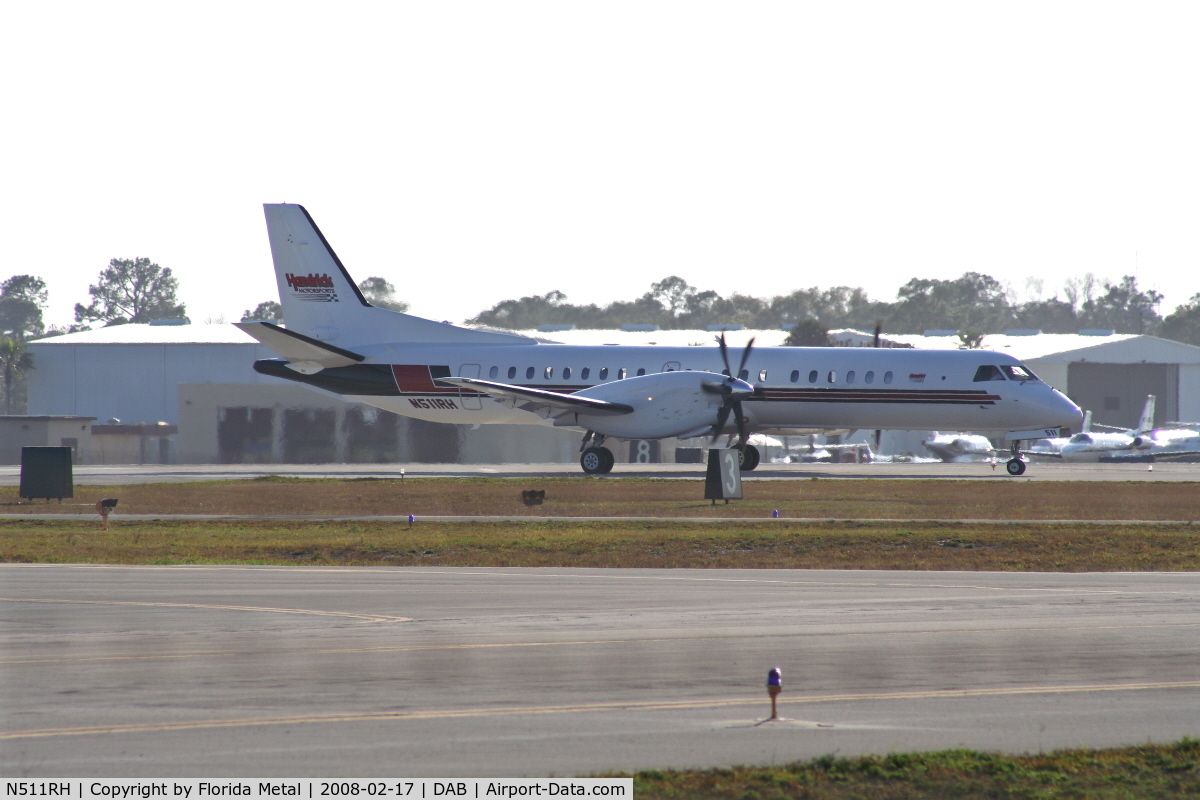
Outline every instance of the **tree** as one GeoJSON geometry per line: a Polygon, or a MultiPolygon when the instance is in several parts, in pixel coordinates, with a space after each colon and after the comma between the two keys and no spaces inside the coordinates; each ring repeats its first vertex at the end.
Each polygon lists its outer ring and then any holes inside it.
{"type": "Polygon", "coordinates": [[[965,329],[969,328],[987,331],[1001,330],[1011,326],[1013,312],[1002,285],[992,277],[974,272],[969,272],[954,280],[912,279],[898,290],[898,301],[885,321],[889,330],[905,333],[917,333],[938,324],[947,328],[965,329]]]}
{"type": "Polygon", "coordinates": [[[410,307],[407,302],[395,300],[395,287],[382,277],[374,276],[365,279],[359,283],[359,289],[370,304],[374,306],[405,313],[410,307]]]}
{"type": "Polygon", "coordinates": [[[810,318],[796,323],[782,344],[786,346],[830,346],[831,343],[827,328],[819,320],[810,318]]]}
{"type": "Polygon", "coordinates": [[[1138,289],[1136,276],[1124,276],[1120,283],[1105,282],[1104,293],[1083,303],[1081,317],[1086,327],[1099,328],[1110,328],[1119,333],[1131,333],[1138,334],[1154,332],[1162,320],[1156,309],[1163,299],[1161,294],[1153,290],[1143,292],[1138,289]]]}
{"type": "Polygon", "coordinates": [[[267,320],[282,320],[282,308],[280,303],[276,301],[265,301],[260,303],[252,310],[243,311],[241,322],[267,320]]]}
{"type": "Polygon", "coordinates": [[[43,314],[48,298],[45,282],[40,278],[29,275],[15,275],[0,284],[0,335],[8,335],[21,341],[41,335],[44,331],[43,314]]]}
{"type": "Polygon", "coordinates": [[[1163,320],[1159,336],[1177,341],[1200,346],[1200,293],[1196,293],[1186,304],[1180,306],[1163,320]]]}
{"type": "Polygon", "coordinates": [[[113,258],[106,269],[100,273],[98,283],[88,287],[93,302],[86,307],[81,304],[75,306],[76,322],[103,320],[107,325],[125,323],[146,323],[153,319],[182,318],[186,307],[175,298],[179,284],[169,268],[163,268],[146,258],[124,259],[113,258]]]}
{"type": "Polygon", "coordinates": [[[29,370],[33,369],[33,360],[24,342],[14,337],[0,337],[0,369],[2,373],[5,401],[5,414],[11,414],[14,389],[29,370]]]}

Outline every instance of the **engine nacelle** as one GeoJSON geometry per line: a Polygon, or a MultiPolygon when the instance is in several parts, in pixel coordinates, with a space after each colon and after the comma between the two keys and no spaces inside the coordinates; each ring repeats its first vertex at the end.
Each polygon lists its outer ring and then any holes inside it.
{"type": "Polygon", "coordinates": [[[717,412],[722,404],[722,397],[703,388],[703,383],[718,384],[726,380],[723,374],[693,371],[659,373],[610,382],[578,391],[578,395],[629,405],[634,408],[633,413],[616,416],[594,416],[578,415],[578,425],[608,436],[626,439],[659,439],[687,434],[696,435],[708,432],[717,421],[717,412]]]}

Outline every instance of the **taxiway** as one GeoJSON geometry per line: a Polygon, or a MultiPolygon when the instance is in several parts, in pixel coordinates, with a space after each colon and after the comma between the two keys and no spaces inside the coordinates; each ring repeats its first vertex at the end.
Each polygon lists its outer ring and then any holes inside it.
{"type": "Polygon", "coordinates": [[[610,770],[782,762],[829,753],[850,754],[959,746],[1016,752],[1171,740],[1200,732],[1200,576],[1193,574],[1056,574],[827,571],[68,566],[0,564],[0,772],[15,777],[563,776],[610,770]],[[763,684],[772,665],[784,669],[783,721],[763,722],[769,706],[763,684]]]}

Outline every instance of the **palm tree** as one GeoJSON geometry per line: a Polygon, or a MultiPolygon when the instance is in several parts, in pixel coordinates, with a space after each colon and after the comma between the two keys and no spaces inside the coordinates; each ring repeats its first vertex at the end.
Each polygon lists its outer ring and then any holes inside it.
{"type": "Polygon", "coordinates": [[[3,380],[5,400],[5,415],[11,414],[11,405],[13,384],[26,373],[33,368],[33,359],[24,342],[16,338],[10,337],[0,337],[0,367],[3,371],[3,380]]]}

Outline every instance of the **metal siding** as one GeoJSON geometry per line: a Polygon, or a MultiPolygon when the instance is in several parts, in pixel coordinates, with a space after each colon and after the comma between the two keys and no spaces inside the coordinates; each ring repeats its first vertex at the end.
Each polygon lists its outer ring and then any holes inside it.
{"type": "Polygon", "coordinates": [[[1069,365],[1068,394],[1082,409],[1092,410],[1094,423],[1130,428],[1136,427],[1148,394],[1157,395],[1155,425],[1177,417],[1179,385],[1179,365],[1146,363],[1127,364],[1076,362],[1069,365]],[[1105,408],[1105,399],[1116,397],[1120,407],[1115,410],[1105,408]]]}

